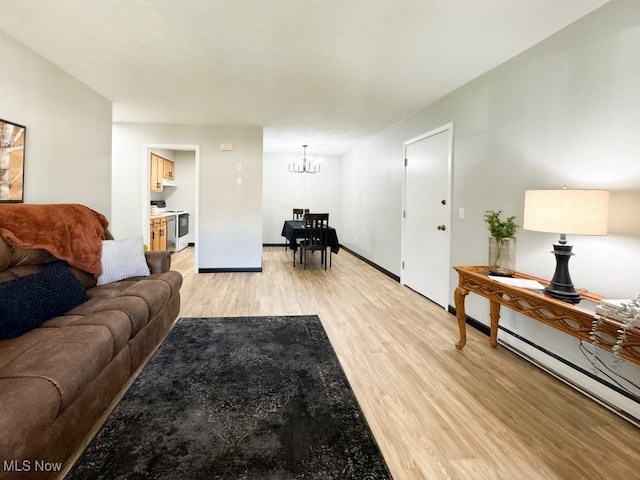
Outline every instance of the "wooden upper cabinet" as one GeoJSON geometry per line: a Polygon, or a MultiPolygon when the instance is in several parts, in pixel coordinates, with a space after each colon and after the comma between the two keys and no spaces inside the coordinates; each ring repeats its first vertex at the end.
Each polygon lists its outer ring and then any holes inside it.
{"type": "Polygon", "coordinates": [[[173,161],[167,159],[163,159],[163,178],[170,180],[175,180],[175,175],[174,168],[175,170],[175,165],[173,161]]]}
{"type": "Polygon", "coordinates": [[[163,187],[162,182],[164,174],[164,159],[154,154],[150,154],[150,190],[153,192],[159,192],[163,191],[163,187]]]}
{"type": "Polygon", "coordinates": [[[162,192],[162,180],[165,179],[173,181],[175,180],[175,175],[176,163],[153,153],[151,155],[151,166],[150,170],[151,174],[150,185],[152,192],[162,192]]]}
{"type": "Polygon", "coordinates": [[[174,182],[175,178],[175,163],[172,161],[151,153],[150,156],[150,190],[153,192],[163,192],[163,178],[174,182]]]}

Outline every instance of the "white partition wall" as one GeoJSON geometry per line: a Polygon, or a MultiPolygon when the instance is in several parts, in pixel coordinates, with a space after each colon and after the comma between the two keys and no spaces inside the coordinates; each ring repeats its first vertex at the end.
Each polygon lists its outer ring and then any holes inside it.
{"type": "Polygon", "coordinates": [[[262,127],[228,127],[150,124],[116,123],[113,128],[113,212],[114,234],[123,237],[139,234],[147,227],[143,220],[145,188],[148,182],[143,151],[144,145],[198,145],[199,167],[196,173],[198,185],[196,228],[198,235],[194,242],[198,245],[198,271],[259,271],[262,266],[262,127]],[[222,143],[233,145],[231,150],[222,150],[222,143]]]}

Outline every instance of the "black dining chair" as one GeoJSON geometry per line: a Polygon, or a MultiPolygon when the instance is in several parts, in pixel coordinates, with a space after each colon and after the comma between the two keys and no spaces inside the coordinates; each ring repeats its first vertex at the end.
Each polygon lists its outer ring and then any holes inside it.
{"type": "MultiPolygon", "coordinates": [[[[295,221],[299,221],[304,219],[304,215],[308,213],[309,213],[309,209],[293,208],[293,212],[292,219],[295,221]]],[[[286,237],[285,240],[285,251],[288,247],[289,241],[286,237]]],[[[295,256],[295,251],[294,254],[295,256]]]]}
{"type": "MultiPolygon", "coordinates": [[[[329,213],[309,213],[304,216],[304,222],[305,232],[304,239],[300,241],[299,245],[300,253],[300,262],[304,264],[306,270],[307,264],[308,252],[321,251],[321,261],[324,265],[325,271],[327,268],[327,258],[326,251],[328,247],[328,237],[329,217],[329,213]]],[[[295,267],[295,258],[294,265],[295,267]]]]}
{"type": "Polygon", "coordinates": [[[293,211],[293,220],[303,220],[305,214],[309,213],[309,209],[294,208],[293,211]]]}

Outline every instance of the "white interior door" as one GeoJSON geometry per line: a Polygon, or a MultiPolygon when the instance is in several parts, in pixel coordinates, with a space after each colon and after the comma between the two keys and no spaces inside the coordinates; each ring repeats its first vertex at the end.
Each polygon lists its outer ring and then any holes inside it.
{"type": "Polygon", "coordinates": [[[405,142],[405,197],[403,217],[401,282],[444,308],[448,307],[449,299],[450,257],[451,177],[453,125],[449,124],[405,142]]]}

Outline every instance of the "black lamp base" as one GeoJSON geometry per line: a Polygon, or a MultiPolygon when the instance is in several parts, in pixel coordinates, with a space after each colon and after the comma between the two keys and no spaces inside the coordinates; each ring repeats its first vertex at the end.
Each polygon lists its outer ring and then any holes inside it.
{"type": "Polygon", "coordinates": [[[549,296],[568,303],[576,304],[580,302],[581,298],[580,294],[576,292],[569,274],[568,265],[569,259],[573,254],[571,245],[562,245],[554,244],[554,254],[556,258],[556,267],[554,275],[549,285],[544,289],[544,293],[549,296]]]}

